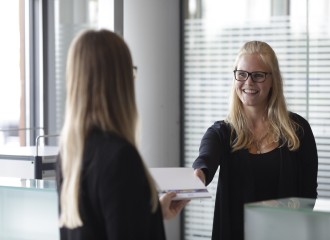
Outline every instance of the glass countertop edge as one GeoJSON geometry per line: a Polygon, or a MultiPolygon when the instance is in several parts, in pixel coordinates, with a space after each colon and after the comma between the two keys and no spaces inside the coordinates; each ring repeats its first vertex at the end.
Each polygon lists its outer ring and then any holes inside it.
{"type": "Polygon", "coordinates": [[[0,177],[0,188],[15,188],[37,190],[52,191],[56,190],[56,181],[53,179],[28,179],[18,178],[4,177],[0,177]]]}
{"type": "Polygon", "coordinates": [[[276,210],[304,212],[318,213],[323,214],[321,213],[329,214],[330,212],[330,199],[322,198],[313,199],[307,198],[283,198],[281,199],[276,199],[264,201],[248,203],[245,204],[245,209],[257,208],[261,209],[276,210]]]}

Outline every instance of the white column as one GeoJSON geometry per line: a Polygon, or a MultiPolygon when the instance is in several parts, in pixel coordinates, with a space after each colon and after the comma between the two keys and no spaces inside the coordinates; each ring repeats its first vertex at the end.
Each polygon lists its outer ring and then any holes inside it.
{"type": "MultiPolygon", "coordinates": [[[[172,167],[180,165],[180,50],[180,1],[174,0],[159,1],[151,0],[124,0],[124,37],[130,48],[133,56],[134,65],[138,67],[136,82],[137,103],[139,112],[141,129],[140,132],[140,144],[139,148],[143,158],[149,167],[172,167]]],[[[180,240],[180,224],[178,215],[177,219],[166,221],[166,227],[167,239],[176,240],[180,240]]]]}

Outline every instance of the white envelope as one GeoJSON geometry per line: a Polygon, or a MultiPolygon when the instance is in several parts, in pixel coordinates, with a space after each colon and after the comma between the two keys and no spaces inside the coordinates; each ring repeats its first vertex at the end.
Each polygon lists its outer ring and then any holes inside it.
{"type": "Polygon", "coordinates": [[[160,196],[167,192],[173,191],[177,193],[177,194],[174,200],[188,199],[201,198],[211,198],[212,196],[199,178],[194,175],[194,169],[185,167],[172,167],[168,168],[148,168],[157,185],[158,190],[160,196]]]}

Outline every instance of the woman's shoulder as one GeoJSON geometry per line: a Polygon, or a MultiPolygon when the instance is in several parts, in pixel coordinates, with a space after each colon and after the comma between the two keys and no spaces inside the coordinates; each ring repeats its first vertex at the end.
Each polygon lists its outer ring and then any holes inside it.
{"type": "Polygon", "coordinates": [[[290,117],[294,123],[298,126],[296,130],[298,134],[299,139],[300,138],[307,135],[313,135],[312,132],[311,126],[308,121],[307,119],[306,119],[302,116],[296,113],[290,112],[290,117]]]}
{"type": "Polygon", "coordinates": [[[229,125],[229,123],[227,121],[223,120],[218,120],[214,122],[213,123],[211,126],[211,127],[220,128],[228,127],[229,125]]]}
{"type": "Polygon", "coordinates": [[[224,120],[217,120],[219,121],[215,121],[211,126],[210,125],[204,135],[204,138],[209,138],[214,137],[224,139],[228,139],[226,138],[230,137],[231,131],[230,124],[224,120]]]}
{"type": "Polygon", "coordinates": [[[102,145],[110,145],[113,147],[117,146],[118,147],[125,146],[129,146],[133,147],[133,145],[126,140],[126,139],[114,132],[110,131],[105,131],[98,129],[92,129],[88,135],[87,140],[88,143],[92,143],[102,145]]]}
{"type": "Polygon", "coordinates": [[[227,121],[223,120],[217,120],[219,121],[215,121],[209,128],[219,132],[222,132],[230,130],[230,125],[227,121]]]}
{"type": "Polygon", "coordinates": [[[86,146],[86,150],[92,152],[98,152],[100,155],[113,158],[117,158],[123,156],[130,156],[130,158],[134,157],[135,158],[139,158],[138,152],[135,146],[134,146],[124,138],[113,132],[106,132],[98,129],[94,129],[89,135],[87,139],[86,146]]]}
{"type": "Polygon", "coordinates": [[[291,119],[298,124],[303,127],[304,126],[309,125],[308,121],[305,119],[307,118],[305,118],[299,114],[294,112],[289,112],[289,115],[290,119],[291,119]]]}

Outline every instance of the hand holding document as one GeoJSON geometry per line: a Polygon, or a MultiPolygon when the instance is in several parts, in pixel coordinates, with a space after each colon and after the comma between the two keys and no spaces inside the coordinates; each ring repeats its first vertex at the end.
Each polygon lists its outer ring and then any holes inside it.
{"type": "Polygon", "coordinates": [[[173,200],[176,196],[177,194],[174,192],[167,192],[169,193],[164,193],[159,199],[162,211],[163,218],[166,220],[171,219],[177,216],[181,211],[187,204],[190,200],[191,199],[177,200],[173,200]]]}
{"type": "Polygon", "coordinates": [[[199,178],[195,176],[193,168],[179,167],[175,167],[171,168],[149,168],[151,174],[155,181],[158,188],[159,194],[160,196],[167,192],[174,192],[177,194],[173,200],[191,199],[198,198],[211,198],[211,194],[210,194],[205,186],[199,178]]]}

